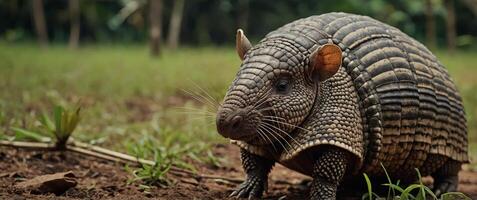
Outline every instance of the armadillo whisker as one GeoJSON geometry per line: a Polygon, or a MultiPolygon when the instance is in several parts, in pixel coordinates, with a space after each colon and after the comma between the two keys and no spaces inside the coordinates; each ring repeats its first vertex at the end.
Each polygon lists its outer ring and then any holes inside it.
{"type": "Polygon", "coordinates": [[[271,107],[266,107],[268,108],[264,108],[256,111],[262,112],[274,109],[271,107]]]}
{"type": "Polygon", "coordinates": [[[253,105],[253,109],[259,108],[260,106],[269,101],[269,98],[268,100],[267,96],[271,91],[272,88],[270,88],[260,96],[258,97],[258,101],[253,105]]]}
{"type": "Polygon", "coordinates": [[[260,125],[259,128],[257,130],[258,133],[261,138],[266,141],[268,140],[272,145],[272,146],[276,153],[277,151],[278,153],[278,150],[271,139],[265,134],[267,133],[264,133],[264,131],[260,129],[261,127],[260,125]]]}
{"type": "Polygon", "coordinates": [[[212,109],[210,110],[215,112],[218,108],[219,107],[221,106],[219,105],[212,100],[211,100],[207,97],[202,94],[197,92],[192,92],[195,94],[199,97],[203,99],[210,107],[208,108],[212,109]]]}
{"type": "Polygon", "coordinates": [[[215,119],[215,116],[205,115],[202,113],[187,113],[185,114],[189,114],[195,117],[191,118],[188,119],[201,119],[205,118],[209,120],[209,119],[214,121],[216,121],[212,119],[215,119]]]}
{"type": "MultiPolygon", "coordinates": [[[[299,144],[294,137],[293,137],[287,132],[282,129],[279,128],[279,130],[285,133],[285,135],[292,139],[292,141],[294,141],[298,146],[299,144]]],[[[275,114],[274,116],[270,116],[268,117],[273,117],[277,119],[278,120],[280,118],[284,121],[286,121],[286,119],[280,117],[278,117],[278,115],[276,111],[276,108],[275,110],[273,106],[272,106],[274,114],[275,114]]],[[[295,125],[290,124],[290,125],[295,126],[295,125]]],[[[277,124],[280,126],[280,123],[277,124]]],[[[267,119],[266,117],[265,119],[267,119]]]]}
{"type": "MultiPolygon", "coordinates": [[[[269,132],[272,130],[262,125],[259,126],[264,129],[261,130],[264,132],[264,136],[268,138],[268,140],[275,150],[278,151],[278,150],[274,144],[273,140],[274,141],[275,140],[269,139],[271,138],[267,135],[271,134],[269,135],[273,134],[269,132]]],[[[284,146],[279,142],[281,141],[278,141],[282,147],[284,146]]],[[[276,139],[275,137],[272,138],[276,139]]]]}
{"type": "Polygon", "coordinates": [[[270,119],[285,120],[287,120],[285,118],[274,116],[266,115],[262,117],[264,117],[270,119]]]}
{"type": "Polygon", "coordinates": [[[216,108],[220,107],[220,103],[214,98],[210,95],[210,93],[205,90],[199,85],[193,81],[191,81],[195,86],[205,94],[209,97],[207,98],[204,97],[204,98],[209,100],[209,102],[211,102],[215,107],[216,108]]]}
{"type": "Polygon", "coordinates": [[[286,122],[274,120],[270,118],[268,118],[265,116],[264,115],[265,120],[264,118],[263,120],[279,123],[284,125],[288,125],[299,129],[307,132],[311,132],[311,130],[306,129],[302,127],[291,124],[286,122]]]}
{"type": "Polygon", "coordinates": [[[287,145],[291,145],[279,134],[275,133],[275,131],[269,127],[266,126],[269,125],[264,123],[261,125],[265,125],[262,127],[265,127],[268,131],[268,132],[270,135],[271,136],[278,142],[287,153],[288,155],[289,153],[287,149],[280,139],[279,139],[275,136],[277,135],[279,136],[289,144],[287,145]]]}
{"type": "Polygon", "coordinates": [[[179,107],[177,108],[182,110],[180,111],[183,113],[189,113],[189,111],[192,111],[192,113],[199,113],[206,114],[211,116],[215,116],[216,114],[216,113],[206,110],[195,108],[183,107],[179,107]]]}
{"type": "MultiPolygon", "coordinates": [[[[263,120],[263,124],[275,129],[283,133],[293,141],[291,142],[295,142],[298,145],[299,144],[298,141],[296,141],[290,134],[285,131],[267,122],[264,122],[263,120]]],[[[289,146],[291,147],[290,143],[289,146]]],[[[287,141],[286,139],[285,141],[287,141]]]]}
{"type": "Polygon", "coordinates": [[[216,112],[219,106],[218,106],[206,97],[202,95],[199,93],[194,92],[183,89],[181,90],[186,93],[192,97],[194,99],[205,105],[206,105],[207,109],[212,112],[216,112]]]}
{"type": "Polygon", "coordinates": [[[277,130],[283,133],[287,136],[291,138],[293,140],[295,139],[293,138],[287,133],[281,129],[269,123],[265,122],[261,124],[265,125],[263,126],[267,126],[271,129],[272,129],[271,131],[277,135],[287,143],[289,147],[292,147],[290,143],[280,134],[275,132],[274,130],[273,132],[273,129],[277,130]]]}
{"type": "MultiPolygon", "coordinates": [[[[294,143],[299,144],[294,138],[289,135],[289,133],[288,133],[281,128],[281,124],[276,124],[280,127],[277,127],[272,124],[265,121],[261,121],[264,123],[268,124],[272,127],[282,132],[288,137],[292,139],[292,142],[296,142],[294,143]]],[[[271,107],[275,115],[276,118],[278,116],[275,108],[273,106],[271,107]]],[[[285,140],[289,145],[291,148],[291,146],[288,142],[289,141],[285,140]]]]}

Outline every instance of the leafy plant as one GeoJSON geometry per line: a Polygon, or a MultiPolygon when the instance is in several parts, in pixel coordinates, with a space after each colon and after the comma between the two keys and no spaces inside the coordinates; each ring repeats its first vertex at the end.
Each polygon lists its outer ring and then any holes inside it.
{"type": "Polygon", "coordinates": [[[53,114],[53,122],[46,114],[42,114],[39,120],[41,124],[45,129],[45,132],[37,132],[15,127],[10,128],[15,132],[15,140],[32,140],[38,142],[51,142],[52,138],[55,139],[56,148],[60,149],[64,149],[67,141],[77,126],[80,119],[80,107],[70,110],[66,109],[61,106],[55,106],[53,114]]]}
{"type": "Polygon", "coordinates": [[[128,171],[132,174],[134,175],[134,179],[130,180],[130,182],[139,181],[139,180],[143,181],[147,185],[151,185],[155,184],[161,186],[165,186],[170,184],[170,180],[168,179],[167,179],[166,175],[172,165],[172,163],[168,162],[155,162],[157,163],[153,166],[147,165],[143,165],[139,168],[134,170],[128,167],[125,169],[128,171]]]}
{"type": "Polygon", "coordinates": [[[210,150],[210,145],[205,143],[193,142],[191,137],[182,137],[186,134],[179,132],[173,131],[167,128],[161,128],[157,127],[156,132],[149,132],[143,131],[141,138],[131,141],[126,145],[128,152],[139,158],[154,160],[155,166],[143,165],[136,169],[127,168],[128,171],[132,173],[134,177],[131,181],[141,181],[147,185],[156,185],[163,186],[168,185],[172,182],[168,177],[168,173],[172,167],[188,170],[194,172],[196,171],[193,165],[186,161],[193,160],[200,163],[206,163],[218,167],[222,166],[222,160],[214,155],[210,150]]]}
{"type": "Polygon", "coordinates": [[[52,138],[46,137],[42,134],[35,132],[19,128],[13,127],[10,129],[13,130],[15,133],[15,135],[14,139],[20,141],[24,141],[26,140],[38,142],[50,142],[52,138]]]}
{"type": "MultiPolygon", "coordinates": [[[[43,125],[48,128],[49,131],[55,136],[56,140],[56,146],[59,148],[64,148],[68,139],[71,135],[75,129],[80,119],[80,112],[81,108],[79,106],[73,110],[67,110],[60,106],[56,106],[54,109],[54,129],[53,124],[47,117],[43,117],[43,125]]],[[[42,115],[45,116],[47,115],[42,115]]]]}
{"type": "Polygon", "coordinates": [[[372,191],[372,184],[369,178],[366,173],[363,174],[367,185],[368,192],[362,195],[362,200],[376,200],[387,199],[410,200],[424,200],[428,199],[443,200],[451,200],[458,199],[469,200],[471,199],[462,193],[458,192],[451,192],[443,194],[438,198],[433,192],[430,188],[423,184],[421,175],[418,169],[415,169],[417,173],[418,179],[418,183],[409,185],[405,188],[399,187],[399,180],[396,184],[392,183],[391,179],[389,175],[383,165],[381,165],[389,182],[381,185],[388,187],[388,191],[387,198],[381,197],[372,191]],[[417,192],[417,195],[413,196],[413,192],[417,192]]]}
{"type": "Polygon", "coordinates": [[[148,165],[143,165],[139,168],[134,170],[129,170],[135,177],[132,181],[142,181],[148,185],[158,185],[163,186],[167,185],[171,182],[167,177],[167,173],[172,166],[193,170],[194,170],[193,166],[182,160],[185,154],[192,151],[191,145],[175,145],[170,141],[171,133],[166,135],[170,137],[163,138],[162,142],[153,137],[149,134],[143,133],[142,137],[139,141],[130,143],[127,147],[132,154],[139,158],[147,158],[152,159],[156,164],[152,166],[148,165]]]}

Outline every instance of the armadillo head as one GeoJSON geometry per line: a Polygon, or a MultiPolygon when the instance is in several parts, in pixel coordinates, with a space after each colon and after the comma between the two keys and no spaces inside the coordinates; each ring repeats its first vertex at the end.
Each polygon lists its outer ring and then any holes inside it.
{"type": "Polygon", "coordinates": [[[264,40],[257,45],[253,47],[240,28],[237,32],[236,49],[242,62],[240,69],[231,85],[217,114],[217,119],[216,123],[218,132],[223,136],[231,139],[238,140],[257,145],[263,145],[273,143],[282,143],[291,139],[293,130],[299,128],[312,109],[316,98],[319,84],[336,73],[341,64],[341,49],[332,43],[318,47],[312,52],[305,53],[288,41],[277,39],[264,40]]]}

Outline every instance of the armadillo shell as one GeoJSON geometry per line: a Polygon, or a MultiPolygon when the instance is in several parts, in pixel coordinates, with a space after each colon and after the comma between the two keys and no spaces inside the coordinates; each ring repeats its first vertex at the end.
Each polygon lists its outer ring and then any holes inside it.
{"type": "MultiPolygon", "coordinates": [[[[306,56],[319,46],[330,41],[340,46],[343,51],[343,62],[342,66],[350,78],[358,96],[359,111],[362,124],[362,137],[361,147],[346,145],[342,142],[335,141],[326,143],[349,150],[359,158],[358,163],[363,163],[362,171],[371,173],[380,171],[380,162],[391,172],[406,171],[421,167],[432,156],[441,156],[464,163],[468,162],[468,148],[466,120],[461,98],[446,69],[426,47],[397,29],[369,17],[343,13],[330,13],[297,20],[282,27],[268,34],[261,42],[269,40],[292,40],[305,51],[299,52],[306,56]]],[[[291,155],[298,155],[299,152],[323,143],[317,141],[330,140],[328,135],[327,138],[313,137],[298,146],[290,148],[291,155]]],[[[263,150],[263,147],[254,147],[242,142],[233,142],[250,151],[269,156],[271,150],[263,150]]],[[[271,155],[279,161],[286,162],[294,157],[285,155],[271,155]]]]}

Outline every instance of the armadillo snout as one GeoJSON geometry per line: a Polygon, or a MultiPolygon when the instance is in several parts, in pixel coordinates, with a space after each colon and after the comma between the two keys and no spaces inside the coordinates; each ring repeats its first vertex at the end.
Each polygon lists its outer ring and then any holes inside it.
{"type": "Polygon", "coordinates": [[[252,134],[252,124],[249,115],[249,110],[245,109],[230,110],[220,109],[217,115],[216,121],[217,131],[224,137],[236,140],[247,140],[252,134]]]}

